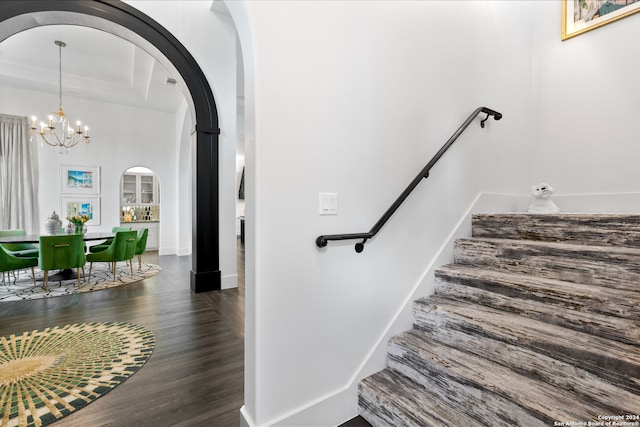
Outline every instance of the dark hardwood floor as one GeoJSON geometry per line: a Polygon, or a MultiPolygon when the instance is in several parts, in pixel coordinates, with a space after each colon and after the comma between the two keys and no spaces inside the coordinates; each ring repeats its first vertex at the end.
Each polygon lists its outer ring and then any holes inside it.
{"type": "MultiPolygon", "coordinates": [[[[144,325],[152,331],[156,338],[156,348],[146,365],[138,372],[106,395],[87,406],[55,423],[55,427],[78,426],[87,427],[104,426],[239,426],[239,409],[243,403],[244,345],[243,340],[244,276],[240,275],[240,288],[196,294],[190,291],[190,257],[160,256],[155,253],[146,253],[144,259],[162,266],[163,270],[158,276],[136,283],[117,288],[72,296],[29,301],[0,303],[0,336],[51,326],[90,321],[122,321],[144,325]]],[[[239,250],[239,262],[243,263],[243,251],[239,250]]]]}
{"type": "Polygon", "coordinates": [[[370,425],[365,419],[360,416],[358,416],[340,425],[339,427],[371,427],[371,423],[370,425]]]}
{"type": "MultiPolygon", "coordinates": [[[[97,427],[101,426],[136,427],[178,426],[209,427],[239,426],[240,409],[243,403],[244,358],[244,248],[238,241],[238,288],[195,294],[190,291],[190,257],[158,256],[156,252],[145,252],[144,261],[158,264],[164,269],[158,276],[136,283],[117,288],[72,296],[29,301],[0,303],[0,337],[57,325],[94,321],[122,321],[144,325],[152,331],[156,338],[156,347],[148,362],[136,374],[107,394],[85,407],[54,423],[56,427],[97,427]]],[[[356,417],[339,427],[364,427],[369,425],[362,417],[356,417]]]]}

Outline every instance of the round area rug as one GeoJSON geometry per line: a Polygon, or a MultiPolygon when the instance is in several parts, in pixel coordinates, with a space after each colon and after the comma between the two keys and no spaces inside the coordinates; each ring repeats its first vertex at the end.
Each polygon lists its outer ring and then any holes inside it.
{"type": "Polygon", "coordinates": [[[134,374],[148,360],[155,346],[155,338],[149,330],[139,325],[118,322],[86,323],[61,326],[0,338],[0,426],[45,426],[85,406],[108,392],[134,374]]]}
{"type": "MultiPolygon", "coordinates": [[[[109,263],[100,262],[93,264],[91,277],[89,277],[89,264],[85,265],[85,277],[81,277],[81,284],[79,288],[75,278],[69,279],[49,280],[47,292],[44,288],[44,273],[35,267],[36,285],[34,284],[30,269],[20,271],[16,273],[10,272],[4,276],[4,281],[0,281],[0,302],[5,302],[55,297],[102,290],[134,283],[155,276],[161,272],[161,267],[155,264],[142,263],[140,267],[136,261],[132,267],[122,262],[117,265],[115,280],[109,263]]],[[[52,270],[51,274],[56,273],[52,270]]]]}

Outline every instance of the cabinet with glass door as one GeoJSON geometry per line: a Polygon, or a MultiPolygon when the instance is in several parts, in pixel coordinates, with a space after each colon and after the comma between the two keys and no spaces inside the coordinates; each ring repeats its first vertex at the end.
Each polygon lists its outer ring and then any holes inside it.
{"type": "Polygon", "coordinates": [[[154,205],[159,204],[159,195],[157,182],[155,174],[137,173],[126,172],[122,175],[121,188],[122,205],[154,205]]]}

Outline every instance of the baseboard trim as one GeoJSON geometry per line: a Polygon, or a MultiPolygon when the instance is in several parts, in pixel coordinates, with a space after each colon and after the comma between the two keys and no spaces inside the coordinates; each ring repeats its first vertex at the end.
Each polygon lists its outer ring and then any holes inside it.
{"type": "Polygon", "coordinates": [[[358,410],[357,403],[357,383],[355,387],[351,386],[341,388],[335,391],[320,397],[296,409],[269,421],[264,426],[295,427],[303,426],[308,427],[324,427],[333,425],[337,426],[354,417],[358,410]]]}
{"type": "Polygon", "coordinates": [[[222,276],[221,281],[221,289],[228,289],[237,288],[238,286],[238,277],[237,273],[232,275],[222,276]]]}
{"type": "Polygon", "coordinates": [[[175,253],[179,256],[187,256],[191,254],[191,249],[190,247],[188,248],[178,248],[175,253]]]}
{"type": "Polygon", "coordinates": [[[243,405],[240,409],[240,427],[256,427],[255,423],[252,419],[247,412],[245,405],[243,405]]]}
{"type": "Polygon", "coordinates": [[[161,247],[157,249],[158,251],[158,255],[162,256],[163,255],[172,255],[177,254],[176,248],[171,248],[161,247]]]}

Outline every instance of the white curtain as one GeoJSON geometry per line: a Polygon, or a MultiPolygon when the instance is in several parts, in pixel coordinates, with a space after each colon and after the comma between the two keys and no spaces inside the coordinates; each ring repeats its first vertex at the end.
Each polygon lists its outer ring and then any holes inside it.
{"type": "Polygon", "coordinates": [[[27,234],[39,234],[38,187],[38,171],[37,144],[29,141],[29,122],[27,117],[20,117],[0,114],[0,229],[25,229],[27,234]]]}

